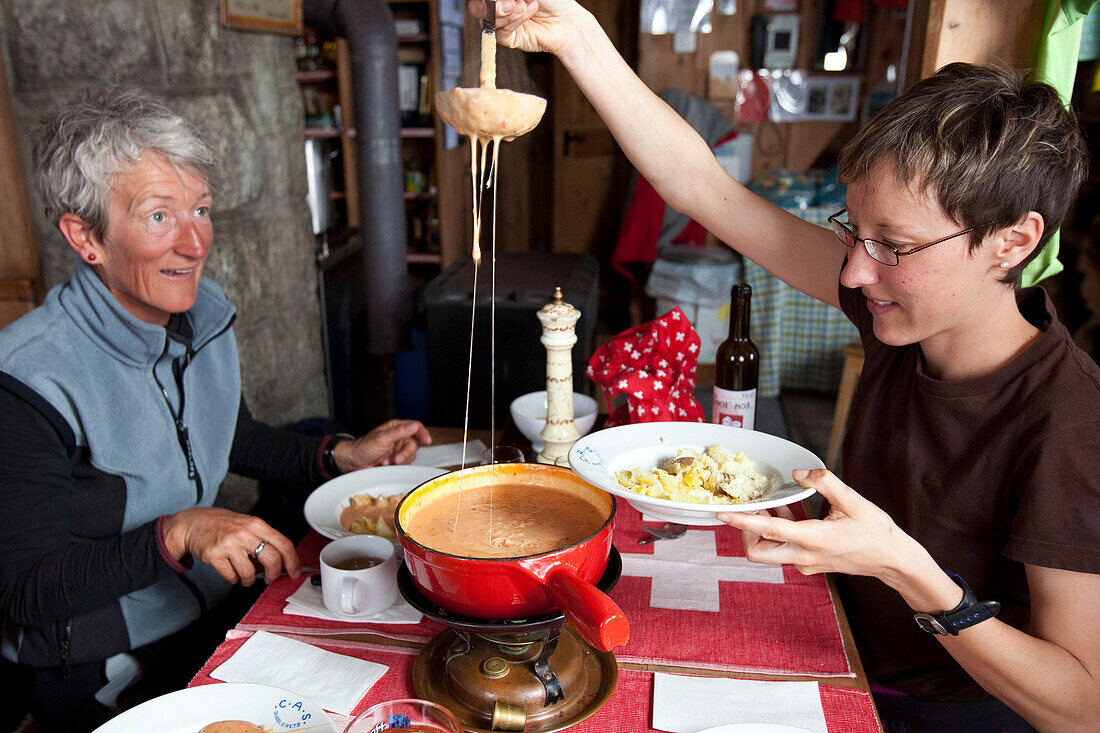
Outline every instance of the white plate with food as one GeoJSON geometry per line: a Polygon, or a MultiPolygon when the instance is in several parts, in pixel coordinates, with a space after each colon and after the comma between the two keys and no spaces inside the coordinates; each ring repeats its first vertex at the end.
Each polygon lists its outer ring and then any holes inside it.
{"type": "Polygon", "coordinates": [[[275,686],[247,683],[218,683],[187,688],[149,700],[122,713],[96,729],[95,733],[130,733],[134,731],[156,731],[160,733],[201,733],[253,733],[258,730],[268,733],[310,732],[315,733],[337,733],[337,727],[320,706],[296,693],[275,686]],[[248,725],[228,725],[231,721],[248,725]],[[212,725],[225,722],[223,726],[212,725]]]}
{"type": "Polygon", "coordinates": [[[392,537],[393,513],[397,503],[407,492],[431,478],[447,473],[445,469],[423,466],[398,465],[373,467],[347,473],[322,484],[309,495],[304,506],[305,519],[314,530],[330,539],[337,539],[354,534],[348,526],[354,526],[358,534],[379,534],[392,537]],[[377,523],[381,517],[387,526],[381,528],[377,523]],[[353,504],[359,508],[358,512],[349,509],[353,504]]]}
{"type": "Polygon", "coordinates": [[[762,432],[706,423],[656,422],[618,426],[586,435],[574,444],[568,454],[569,466],[588,482],[623,499],[650,518],[687,525],[713,525],[722,523],[714,517],[717,512],[754,511],[795,503],[815,493],[813,489],[784,486],[790,481],[792,469],[824,468],[822,461],[809,450],[782,438],[762,432]]]}

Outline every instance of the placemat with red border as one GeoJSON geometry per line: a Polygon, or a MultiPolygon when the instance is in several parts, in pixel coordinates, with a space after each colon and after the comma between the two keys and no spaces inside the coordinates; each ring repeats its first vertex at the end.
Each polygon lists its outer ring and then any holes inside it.
{"type": "MultiPolygon", "coordinates": [[[[804,576],[790,566],[772,569],[782,575],[783,583],[715,581],[720,602],[717,612],[652,606],[653,579],[624,574],[610,594],[630,620],[631,634],[628,644],[615,650],[617,658],[629,662],[678,666],[721,671],[824,676],[854,676],[843,645],[839,622],[824,576],[804,576]]],[[[267,587],[238,625],[238,629],[326,635],[367,632],[405,641],[426,641],[443,629],[428,618],[417,624],[387,624],[336,621],[284,614],[286,598],[308,579],[282,577],[267,587]]],[[[704,563],[723,563],[722,558],[736,558],[745,565],[741,533],[725,525],[693,527],[688,531],[713,533],[716,557],[676,556],[676,550],[688,547],[685,540],[661,541],[660,553],[672,562],[671,571],[692,582],[702,582],[704,563]]],[[[637,540],[646,535],[642,515],[624,501],[618,500],[614,543],[621,555],[653,556],[658,543],[640,546],[637,540]]],[[[329,540],[313,531],[300,542],[298,552],[303,565],[317,565],[319,551],[329,540]]],[[[800,505],[793,508],[803,517],[800,505]]]]}
{"type": "MultiPolygon", "coordinates": [[[[288,634],[292,638],[327,650],[386,665],[389,669],[355,707],[351,717],[330,714],[338,730],[343,730],[352,717],[381,701],[415,696],[412,683],[412,671],[417,650],[398,648],[366,643],[311,638],[288,634]]],[[[653,679],[652,673],[620,668],[615,690],[608,702],[590,717],[569,729],[578,733],[658,733],[650,726],[653,679]]],[[[818,688],[829,733],[880,733],[870,694],[862,690],[821,684],[818,688]]],[[[219,683],[209,673],[234,654],[249,636],[251,632],[231,631],[226,641],[221,644],[188,686],[219,683]]]]}
{"type": "MultiPolygon", "coordinates": [[[[712,532],[715,556],[692,555],[687,539],[665,540],[642,546],[637,541],[646,535],[642,526],[660,526],[660,522],[643,521],[641,513],[619,499],[614,542],[624,560],[624,574],[610,594],[630,621],[630,641],[614,652],[620,661],[771,674],[806,674],[818,676],[854,676],[844,646],[839,622],[825,576],[805,576],[790,566],[762,566],[746,562],[740,532],[726,525],[690,527],[688,532],[712,532]],[[654,553],[669,564],[663,572],[677,582],[717,584],[717,611],[653,607],[651,603],[655,581],[649,577],[628,575],[631,555],[654,559],[654,553]],[[781,576],[783,582],[748,582],[708,579],[707,574],[731,564],[726,558],[733,558],[752,575],[768,574],[773,581],[781,576]]],[[[805,516],[800,506],[795,507],[798,516],[805,516]]]]}

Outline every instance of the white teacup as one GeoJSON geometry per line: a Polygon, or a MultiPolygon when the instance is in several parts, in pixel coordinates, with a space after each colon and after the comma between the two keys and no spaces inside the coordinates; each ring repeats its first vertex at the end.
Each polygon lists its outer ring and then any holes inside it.
{"type": "Polygon", "coordinates": [[[374,615],[388,608],[397,599],[397,564],[394,547],[389,539],[372,535],[353,535],[332,541],[320,552],[320,570],[323,602],[327,609],[337,615],[352,617],[361,617],[374,615]]]}

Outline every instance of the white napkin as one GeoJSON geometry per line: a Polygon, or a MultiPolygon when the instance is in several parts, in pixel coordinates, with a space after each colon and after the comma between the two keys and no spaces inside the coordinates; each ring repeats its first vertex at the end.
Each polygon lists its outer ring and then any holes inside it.
{"type": "Polygon", "coordinates": [[[423,614],[411,606],[399,595],[396,601],[388,608],[372,616],[357,617],[353,619],[332,613],[323,603],[322,588],[313,585],[307,578],[288,598],[282,613],[322,619],[342,621],[400,624],[414,624],[421,621],[423,614]]]}
{"type": "Polygon", "coordinates": [[[244,682],[272,685],[293,691],[311,700],[328,711],[343,715],[350,715],[353,708],[366,693],[387,671],[387,666],[320,649],[305,643],[258,630],[238,650],[234,655],[211,672],[211,677],[227,682],[244,682]]]}
{"type": "Polygon", "coordinates": [[[815,733],[828,733],[817,682],[782,682],[686,676],[655,673],[654,678],[652,724],[654,728],[672,733],[694,733],[722,725],[738,723],[765,723],[780,724],[815,733]]]}
{"type": "MultiPolygon", "coordinates": [[[[411,465],[426,466],[445,468],[461,465],[463,461],[462,447],[463,443],[455,443],[424,446],[419,448],[411,465]]],[[[467,441],[466,446],[465,465],[470,466],[479,464],[482,454],[488,447],[479,439],[467,441]]]]}

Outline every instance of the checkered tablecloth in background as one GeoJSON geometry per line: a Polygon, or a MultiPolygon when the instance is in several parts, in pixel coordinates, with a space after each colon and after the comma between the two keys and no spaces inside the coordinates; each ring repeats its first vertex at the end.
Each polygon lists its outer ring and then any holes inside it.
{"type": "MultiPolygon", "coordinates": [[[[743,277],[753,288],[750,328],[753,339],[760,350],[760,370],[758,392],[761,397],[773,397],[779,393],[780,387],[828,392],[837,390],[843,366],[842,348],[857,339],[858,333],[854,326],[841,311],[805,295],[775,278],[751,260],[743,257],[743,277]]],[[[827,218],[837,209],[835,205],[814,206],[801,208],[783,207],[788,211],[811,223],[829,228],[827,218]]]]}
{"type": "MultiPolygon", "coordinates": [[[[712,250],[689,247],[672,247],[662,251],[646,286],[646,293],[656,299],[657,313],[664,313],[678,305],[687,315],[702,339],[699,364],[713,364],[715,349],[728,335],[729,285],[739,280],[749,283],[753,289],[749,332],[760,350],[759,397],[777,397],[781,388],[834,392],[838,387],[843,366],[842,348],[857,339],[857,330],[841,311],[811,298],[790,287],[747,258],[726,262],[712,250]]],[[[827,218],[837,210],[835,204],[802,208],[784,207],[788,211],[813,224],[828,227],[827,218]]]]}
{"type": "Polygon", "coordinates": [[[841,311],[803,294],[774,277],[746,257],[743,261],[743,278],[753,289],[750,316],[750,333],[760,352],[760,369],[757,394],[761,397],[775,397],[782,388],[829,392],[837,390],[843,365],[843,347],[859,337],[855,327],[841,311]]]}

